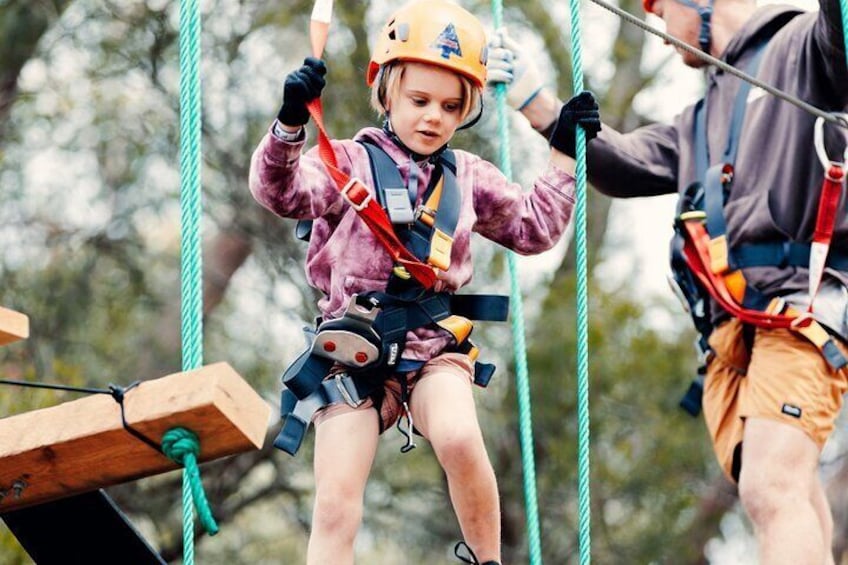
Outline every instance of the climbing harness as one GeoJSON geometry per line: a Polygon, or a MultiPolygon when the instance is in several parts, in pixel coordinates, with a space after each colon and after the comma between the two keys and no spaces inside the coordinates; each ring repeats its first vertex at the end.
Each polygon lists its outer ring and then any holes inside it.
{"type": "MultiPolygon", "coordinates": [[[[315,330],[305,329],[308,347],[283,374],[285,387],[281,404],[284,423],[274,445],[292,455],[297,452],[314,413],[327,405],[345,403],[356,408],[394,375],[420,366],[404,369],[401,359],[407,332],[426,326],[437,326],[451,334],[453,344],[448,350],[467,354],[475,364],[475,384],[486,387],[494,371],[494,365],[477,362],[478,350],[469,338],[473,325],[472,320],[505,321],[508,316],[508,297],[496,295],[461,295],[424,289],[419,283],[392,274],[386,293],[375,291],[352,296],[345,312],[340,318],[318,322],[315,330]],[[336,364],[346,369],[327,379],[336,364]]],[[[409,410],[404,406],[410,431],[413,427],[409,410]]],[[[406,379],[400,378],[402,387],[406,379]]]]}
{"type": "MultiPolygon", "coordinates": [[[[292,455],[296,453],[316,411],[328,405],[344,403],[356,408],[381,388],[385,380],[407,370],[400,364],[407,332],[434,324],[452,335],[453,345],[449,350],[468,354],[475,363],[475,383],[486,387],[494,371],[493,365],[476,362],[478,350],[469,339],[474,320],[505,321],[508,316],[508,297],[494,295],[459,295],[433,291],[437,270],[449,269],[453,235],[459,216],[461,196],[456,178],[456,164],[453,152],[447,148],[439,154],[431,181],[422,198],[422,205],[412,211],[410,186],[405,186],[396,165],[389,155],[375,144],[364,141],[363,145],[369,157],[375,184],[373,195],[362,182],[338,170],[321,117],[320,99],[310,102],[310,109],[319,131],[319,152],[343,195],[396,261],[385,292],[371,292],[351,297],[344,314],[338,319],[317,321],[315,330],[305,329],[307,348],[284,373],[281,409],[284,423],[274,445],[292,455]],[[327,379],[336,363],[346,369],[327,379]]],[[[402,400],[408,428],[399,428],[408,439],[403,451],[411,449],[412,418],[406,402],[405,378],[399,378],[402,384],[402,400]]]]}
{"type": "MultiPolygon", "coordinates": [[[[387,379],[396,377],[401,385],[401,402],[408,427],[397,427],[408,439],[402,451],[412,450],[413,419],[408,404],[406,372],[418,370],[424,363],[402,360],[407,332],[429,326],[444,329],[453,339],[448,351],[467,354],[475,364],[474,383],[486,387],[495,366],[477,362],[478,350],[468,338],[473,328],[472,320],[505,321],[508,316],[508,297],[493,295],[457,295],[433,290],[440,272],[449,269],[453,237],[461,206],[461,195],[456,178],[456,161],[453,152],[445,147],[432,157],[435,167],[420,207],[412,208],[417,199],[417,163],[410,162],[409,182],[405,184],[393,159],[374,143],[361,142],[368,154],[375,185],[372,193],[364,183],[340,170],[324,124],[320,97],[306,104],[318,131],[319,155],[341,194],[376,237],[395,263],[385,291],[373,291],[351,297],[341,318],[317,321],[315,330],[306,327],[307,348],[284,373],[281,406],[283,426],[273,445],[295,455],[316,410],[340,402],[356,408],[380,390],[387,379]]],[[[428,4],[418,3],[401,8],[379,34],[365,80],[371,86],[383,66],[397,60],[419,61],[444,67],[464,75],[482,90],[485,83],[486,41],[481,25],[468,12],[451,3],[428,4]]],[[[309,238],[309,225],[301,224],[297,229],[298,237],[309,238]]],[[[313,46],[313,54],[320,56],[321,49],[313,46]]]]}
{"type": "MultiPolygon", "coordinates": [[[[679,202],[671,251],[672,282],[684,302],[700,335],[696,344],[700,355],[698,375],[680,405],[694,416],[699,413],[703,379],[711,353],[708,340],[712,327],[707,297],[711,297],[729,314],[752,326],[789,329],[806,338],[818,348],[827,362],[835,369],[843,368],[848,362],[826,330],[813,318],[813,305],[825,266],[844,271],[848,269],[848,255],[828,252],[844,180],[844,164],[828,158],[823,146],[823,118],[816,119],[815,146],[825,172],[812,243],[789,241],[762,242],[732,246],[728,240],[723,208],[734,177],[734,165],[751,85],[746,81],[740,87],[734,103],[726,148],[719,163],[710,166],[706,131],[706,98],[699,101],[695,109],[695,142],[696,180],[686,188],[679,202]],[[780,297],[769,298],[746,282],[742,269],[761,266],[789,266],[810,268],[810,307],[807,312],[799,312],[780,297]]],[[[750,74],[755,74],[767,42],[763,40],[758,46],[749,66],[750,74]]]]}

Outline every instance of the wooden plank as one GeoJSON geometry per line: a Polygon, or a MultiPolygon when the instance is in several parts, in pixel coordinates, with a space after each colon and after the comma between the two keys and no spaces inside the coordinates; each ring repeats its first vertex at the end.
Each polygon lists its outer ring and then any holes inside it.
{"type": "MultiPolygon", "coordinates": [[[[0,513],[174,469],[178,465],[122,428],[119,404],[109,395],[95,395],[51,407],[17,415],[0,420],[0,493],[6,493],[0,502],[0,513]]],[[[201,446],[200,461],[206,461],[262,447],[270,417],[271,407],[226,363],[218,363],[187,372],[178,373],[143,383],[126,393],[124,403],[128,425],[158,443],[166,431],[177,426],[188,428],[198,435],[201,446]]]]}
{"type": "Polygon", "coordinates": [[[3,345],[24,339],[29,338],[29,318],[25,315],[12,310],[0,307],[0,345],[3,345]]]}

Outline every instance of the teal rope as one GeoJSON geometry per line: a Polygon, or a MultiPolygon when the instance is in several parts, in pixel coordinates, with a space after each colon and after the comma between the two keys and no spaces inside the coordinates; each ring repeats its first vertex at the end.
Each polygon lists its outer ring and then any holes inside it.
{"type": "MultiPolygon", "coordinates": [[[[586,184],[586,138],[582,127],[578,127],[576,133],[576,168],[575,221],[577,286],[576,290],[577,312],[577,395],[578,421],[578,483],[579,561],[581,565],[591,563],[590,450],[589,375],[588,368],[588,308],[586,210],[587,189],[586,184]]],[[[579,0],[570,0],[572,65],[573,71],[573,93],[582,92],[584,83],[582,67],[582,56],[579,0]]]]}
{"type": "Polygon", "coordinates": [[[201,197],[200,171],[201,167],[201,91],[199,63],[200,59],[200,12],[197,0],[181,0],[179,43],[180,61],[180,194],[182,239],[181,244],[182,348],[183,356],[182,367],[184,371],[198,368],[202,363],[202,263],[200,237],[201,197]]]}
{"type": "Polygon", "coordinates": [[[211,512],[203,487],[197,462],[200,451],[200,444],[198,436],[193,432],[185,428],[178,427],[168,430],[164,435],[162,441],[162,451],[169,458],[185,468],[183,479],[183,503],[189,517],[189,522],[193,521],[193,506],[196,507],[201,523],[206,531],[211,535],[215,535],[218,531],[218,526],[211,512]]]}
{"type": "Polygon", "coordinates": [[[840,3],[842,19],[843,39],[845,46],[846,64],[848,64],[848,0],[840,0],[840,3]]]}
{"type": "MultiPolygon", "coordinates": [[[[516,388],[519,411],[519,434],[522,459],[524,496],[530,563],[534,565],[541,565],[542,561],[536,482],[530,394],[527,363],[523,305],[515,253],[508,252],[508,268],[510,276],[510,302],[513,310],[511,320],[516,370],[516,388]]],[[[512,181],[512,170],[510,156],[510,140],[506,110],[506,90],[504,84],[497,84],[496,94],[499,140],[500,138],[499,159],[500,167],[508,180],[512,181]]],[[[503,16],[502,0],[492,0],[495,29],[501,27],[503,16]]]]}
{"type": "MultiPolygon", "coordinates": [[[[200,238],[201,200],[200,172],[201,168],[201,126],[200,43],[201,33],[200,10],[197,0],[181,0],[179,28],[180,88],[180,196],[181,218],[181,298],[182,365],[184,371],[194,369],[202,365],[202,260],[200,238]]],[[[194,517],[191,503],[193,478],[190,469],[191,465],[187,465],[183,475],[183,561],[185,565],[194,565],[194,517]]],[[[195,482],[199,484],[199,476],[194,463],[195,482]]],[[[187,461],[192,461],[194,457],[187,457],[187,461]]],[[[213,532],[207,525],[206,531],[213,532]]]]}

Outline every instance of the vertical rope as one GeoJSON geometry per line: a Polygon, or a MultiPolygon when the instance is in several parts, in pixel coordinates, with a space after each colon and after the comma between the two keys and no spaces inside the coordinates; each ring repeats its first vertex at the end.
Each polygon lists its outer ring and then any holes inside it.
{"type": "Polygon", "coordinates": [[[169,429],[163,436],[162,443],[162,451],[169,458],[186,468],[183,477],[183,503],[185,512],[192,523],[194,517],[192,506],[196,509],[203,527],[211,535],[218,534],[218,526],[210,509],[202,484],[197,463],[197,459],[200,453],[200,442],[198,436],[192,431],[186,428],[177,427],[169,429]]]}
{"type": "Polygon", "coordinates": [[[842,17],[843,43],[844,41],[846,60],[846,64],[848,64],[848,0],[840,0],[841,13],[842,17]]]}
{"type": "MultiPolygon", "coordinates": [[[[578,420],[578,483],[579,561],[581,565],[591,563],[590,448],[589,378],[588,365],[588,299],[587,266],[586,207],[587,192],[586,181],[586,145],[585,132],[579,126],[576,130],[576,191],[575,214],[576,257],[577,345],[577,398],[578,420]]],[[[573,92],[578,93],[583,90],[584,84],[582,65],[582,55],[579,0],[570,0],[571,45],[573,76],[573,92]]]]}
{"type": "Polygon", "coordinates": [[[201,92],[199,62],[200,58],[200,14],[197,0],[181,0],[179,43],[180,53],[180,194],[182,239],[181,244],[181,304],[183,371],[194,369],[202,364],[202,264],[200,238],[201,198],[200,172],[201,166],[201,92]]]}
{"type": "MultiPolygon", "coordinates": [[[[527,528],[530,563],[534,565],[541,565],[542,561],[536,482],[530,394],[527,363],[523,305],[515,253],[509,251],[508,256],[508,268],[510,276],[510,301],[513,312],[511,321],[516,369],[516,387],[519,415],[519,431],[522,460],[526,523],[527,528]]],[[[511,151],[506,108],[506,89],[504,84],[498,84],[496,91],[496,103],[500,144],[499,151],[499,166],[510,182],[513,178],[510,156],[511,151]]],[[[502,26],[503,9],[501,0],[492,0],[494,24],[496,29],[502,26]]]]}
{"type": "MultiPolygon", "coordinates": [[[[180,196],[181,218],[181,302],[182,364],[183,372],[200,366],[202,362],[202,276],[200,234],[201,202],[200,172],[201,168],[201,135],[200,43],[201,31],[199,6],[197,0],[180,0],[179,28],[180,90],[180,196]]],[[[185,565],[194,565],[194,518],[189,471],[185,469],[183,477],[183,560],[185,565]]]]}

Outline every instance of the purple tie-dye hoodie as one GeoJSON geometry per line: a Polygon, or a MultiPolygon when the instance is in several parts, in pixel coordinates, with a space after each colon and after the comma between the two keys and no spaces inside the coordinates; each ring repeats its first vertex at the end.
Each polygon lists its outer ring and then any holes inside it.
{"type": "MultiPolygon", "coordinates": [[[[391,258],[357,214],[342,197],[319,157],[317,146],[301,155],[305,141],[289,142],[279,139],[270,132],[263,138],[252,156],[249,183],[250,190],[259,203],[282,218],[315,219],[307,253],[306,270],[309,282],[325,295],[317,304],[325,319],[337,318],[342,314],[351,295],[368,291],[384,290],[393,267],[391,258]]],[[[531,255],[550,249],[561,237],[571,216],[574,202],[574,178],[551,164],[535,182],[532,191],[524,192],[519,184],[509,182],[496,166],[469,152],[455,149],[458,185],[462,195],[462,206],[454,237],[449,270],[441,273],[435,290],[455,292],[472,279],[471,232],[475,232],[520,254],[531,255]]],[[[365,128],[351,140],[334,140],[333,145],[340,169],[362,180],[371,189],[374,183],[366,150],[356,140],[368,139],[380,146],[398,163],[401,176],[407,181],[411,159],[380,128],[365,128]]],[[[450,342],[443,330],[422,328],[409,333],[404,358],[427,360],[439,354],[450,342]]],[[[434,167],[426,162],[419,172],[419,204],[434,167]]]]}

